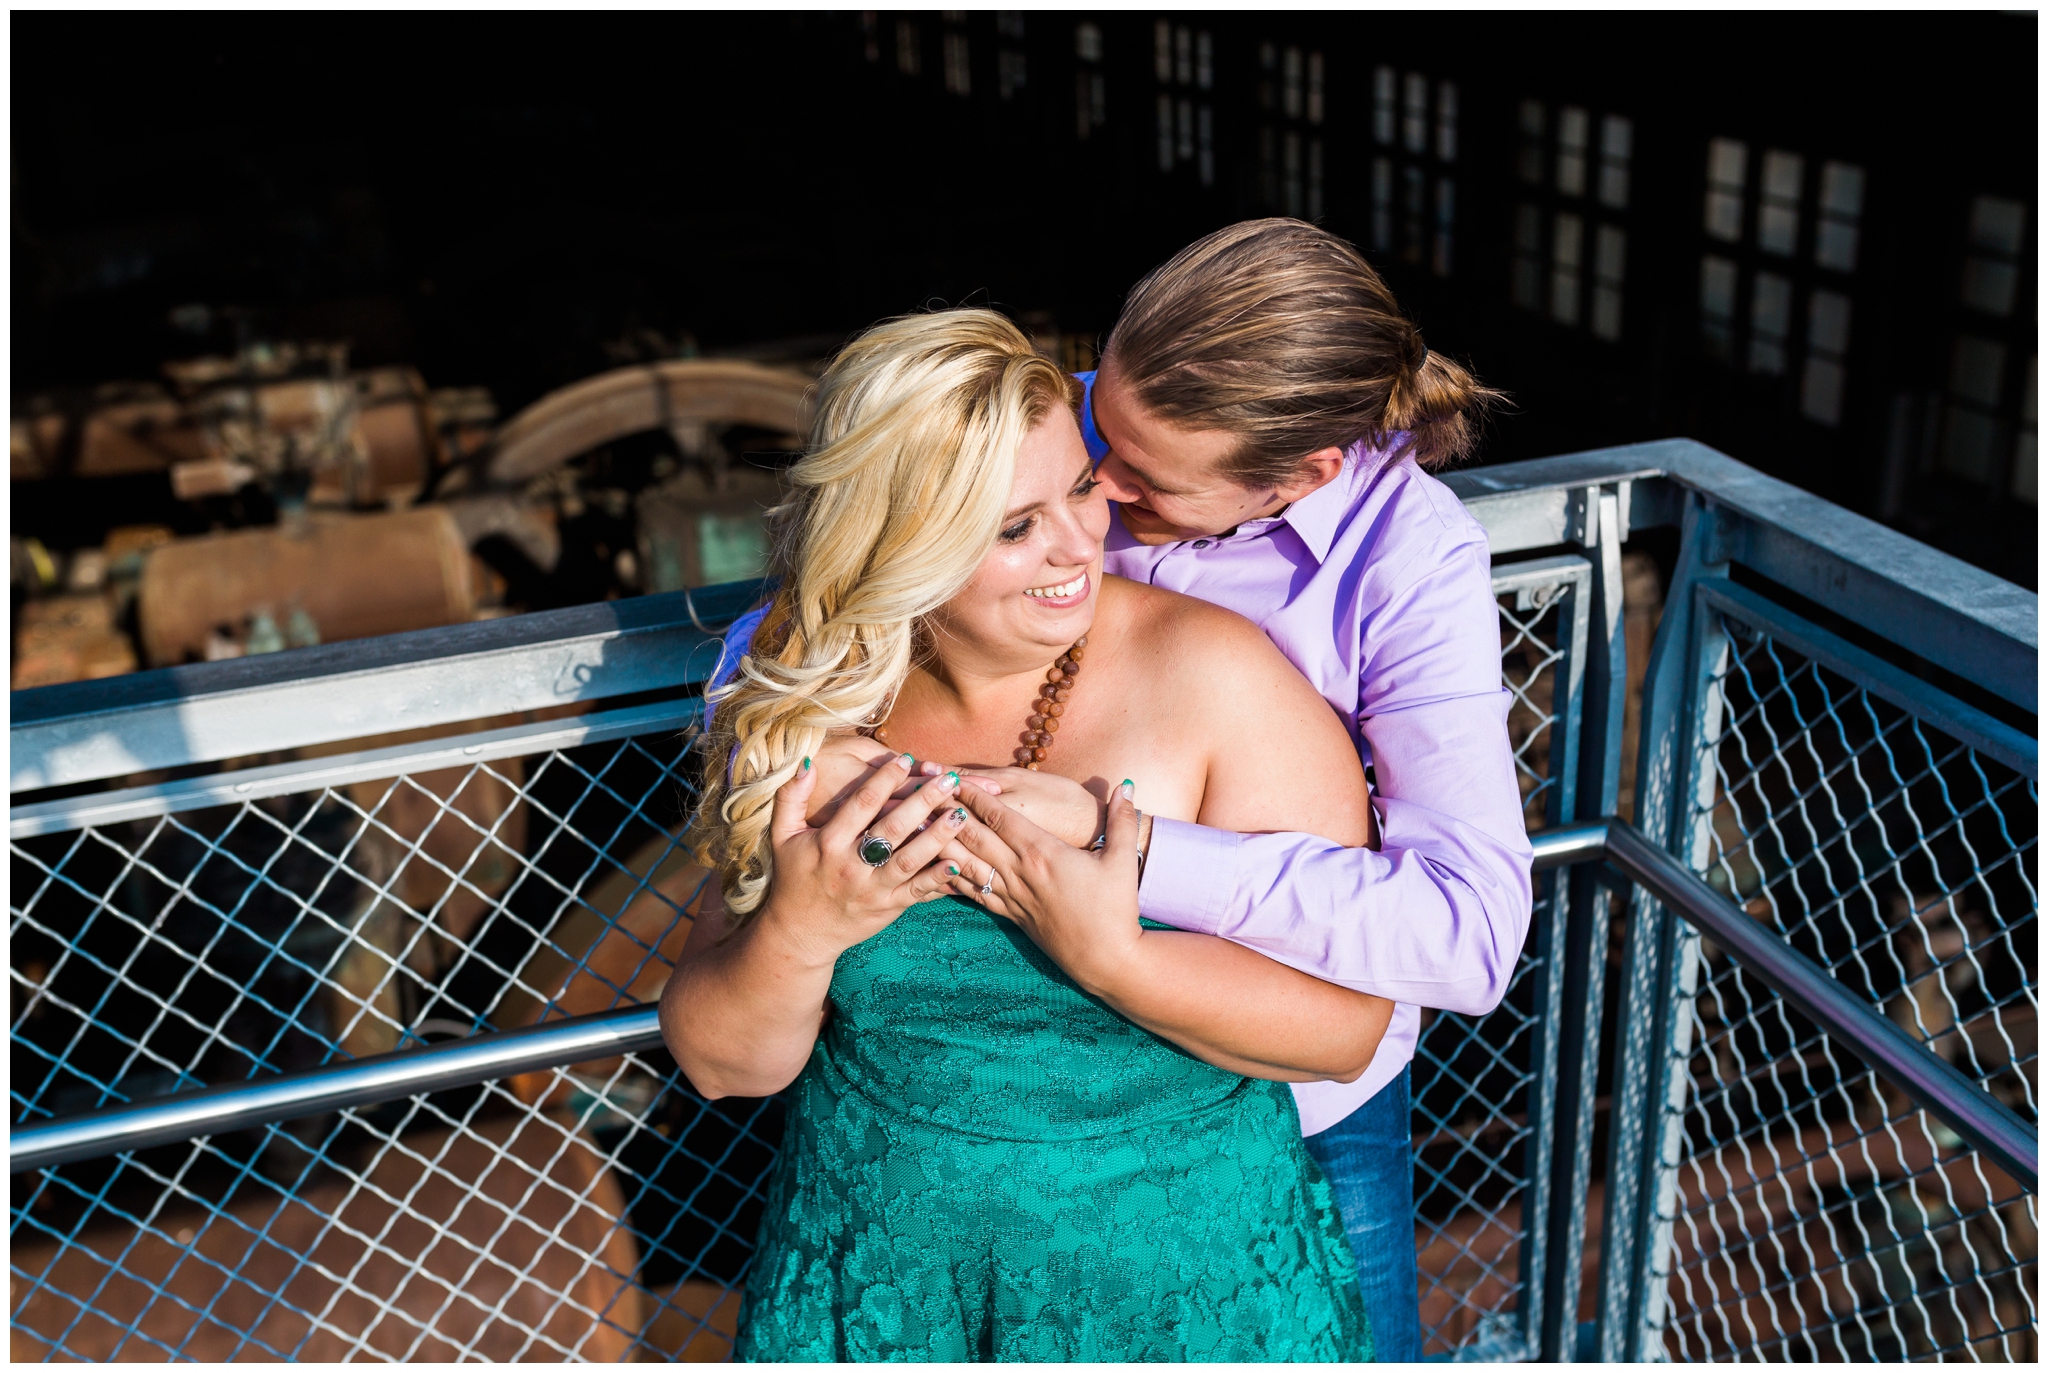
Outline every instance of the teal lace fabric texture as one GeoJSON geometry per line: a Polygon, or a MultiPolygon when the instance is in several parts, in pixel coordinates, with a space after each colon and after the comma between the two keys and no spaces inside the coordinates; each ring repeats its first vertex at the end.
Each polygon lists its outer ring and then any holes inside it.
{"type": "Polygon", "coordinates": [[[1057,1361],[1220,1360],[1342,1361],[1372,1357],[1354,1261],[1329,1189],[1304,1148],[1290,1091],[1209,1066],[1118,1016],[1080,991],[1020,931],[963,900],[946,898],[913,907],[886,930],[840,957],[831,988],[832,1018],[790,1096],[787,1132],[767,1204],[740,1323],[737,1356],[771,1361],[974,1360],[1057,1361]]]}

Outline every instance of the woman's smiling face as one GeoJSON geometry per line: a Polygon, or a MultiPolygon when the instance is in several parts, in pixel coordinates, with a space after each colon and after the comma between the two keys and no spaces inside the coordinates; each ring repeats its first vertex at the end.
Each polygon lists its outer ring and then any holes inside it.
{"type": "Polygon", "coordinates": [[[1108,502],[1093,477],[1092,466],[1072,411],[1060,406],[1030,431],[1018,449],[1012,493],[996,540],[970,584],[932,617],[934,634],[970,643],[1008,670],[1027,670],[1086,634],[1094,620],[1100,588],[1102,549],[1110,518],[1108,502]]]}

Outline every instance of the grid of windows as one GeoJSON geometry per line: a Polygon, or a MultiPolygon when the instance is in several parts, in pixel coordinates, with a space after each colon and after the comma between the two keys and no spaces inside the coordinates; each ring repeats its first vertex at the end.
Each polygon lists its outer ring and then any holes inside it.
{"type": "Polygon", "coordinates": [[[1510,290],[1512,302],[1570,328],[1584,327],[1602,341],[1618,341],[1623,334],[1628,238],[1622,215],[1629,207],[1634,125],[1627,117],[1607,113],[1596,124],[1587,108],[1568,104],[1552,112],[1543,101],[1524,100],[1516,111],[1517,175],[1523,187],[1515,209],[1510,290]]]}
{"type": "Polygon", "coordinates": [[[1200,184],[1207,189],[1215,185],[1214,116],[1209,94],[1213,88],[1213,35],[1161,19],[1154,24],[1154,73],[1158,88],[1155,98],[1155,124],[1158,168],[1164,174],[1193,164],[1200,184]]]}
{"type": "Polygon", "coordinates": [[[1076,24],[1075,41],[1077,63],[1076,76],[1076,129],[1078,138],[1085,140],[1106,123],[1107,104],[1106,76],[1102,68],[1104,45],[1102,30],[1092,21],[1076,24]]]}
{"type": "Polygon", "coordinates": [[[1435,81],[1419,71],[1403,74],[1384,64],[1374,70],[1372,127],[1375,150],[1371,175],[1371,244],[1376,253],[1395,254],[1444,278],[1452,274],[1457,186],[1451,172],[1458,153],[1458,89],[1452,81],[1435,81]]]}
{"type": "Polygon", "coordinates": [[[2017,200],[1979,195],[1970,206],[1959,292],[1964,321],[1952,348],[1940,456],[1942,466],[1949,474],[1987,486],[2004,485],[2016,499],[2035,500],[2035,357],[2028,345],[2032,319],[2018,314],[2029,208],[2017,200]]]}
{"type": "Polygon", "coordinates": [[[1259,49],[1258,101],[1266,121],[1259,130],[1261,199],[1288,216],[1321,220],[1324,208],[1324,156],[1321,130],[1325,115],[1325,70],[1323,53],[1266,42],[1259,49]]]}
{"type": "Polygon", "coordinates": [[[1699,303],[1701,340],[1708,355],[1763,378],[1797,378],[1797,410],[1806,419],[1831,428],[1842,424],[1854,303],[1849,289],[1858,258],[1865,185],[1863,168],[1841,161],[1825,160],[1814,177],[1807,155],[1771,147],[1755,159],[1747,142],[1716,136],[1706,148],[1702,230],[1709,243],[1702,254],[1699,303]]]}

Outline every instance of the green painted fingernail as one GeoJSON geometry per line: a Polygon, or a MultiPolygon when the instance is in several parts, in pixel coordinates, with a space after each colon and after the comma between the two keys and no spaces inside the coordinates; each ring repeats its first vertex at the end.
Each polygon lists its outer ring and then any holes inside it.
{"type": "Polygon", "coordinates": [[[950,771],[943,775],[949,786],[956,789],[960,784],[960,778],[957,771],[950,771]]]}
{"type": "Polygon", "coordinates": [[[961,869],[955,864],[949,863],[947,866],[949,875],[954,876],[960,875],[961,869]]]}
{"type": "Polygon", "coordinates": [[[967,817],[967,811],[961,807],[956,807],[952,813],[952,819],[957,823],[964,823],[967,817]]]}
{"type": "Polygon", "coordinates": [[[916,761],[912,755],[907,752],[901,755],[900,762],[907,768],[913,767],[916,761]]]}
{"type": "Polygon", "coordinates": [[[1131,799],[1134,793],[1134,783],[1129,779],[1124,779],[1119,788],[1119,793],[1123,798],[1127,800],[1131,799]]]}

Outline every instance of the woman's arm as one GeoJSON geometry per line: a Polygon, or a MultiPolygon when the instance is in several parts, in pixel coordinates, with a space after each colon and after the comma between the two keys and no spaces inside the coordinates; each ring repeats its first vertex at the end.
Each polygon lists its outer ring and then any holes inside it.
{"type": "Polygon", "coordinates": [[[909,906],[945,890],[944,873],[927,867],[959,830],[958,779],[949,774],[932,779],[880,820],[875,819],[911,772],[906,755],[885,760],[825,824],[814,826],[805,818],[819,775],[808,763],[777,793],[771,832],[775,869],[768,896],[752,918],[730,936],[723,902],[707,902],[662,997],[659,1014],[666,1045],[691,1084],[707,1098],[770,1095],[800,1074],[822,1027],[833,969],[840,953],[888,925],[909,906]],[[857,840],[869,831],[891,840],[897,851],[886,865],[874,869],[858,858],[857,840]],[[920,834],[915,828],[942,805],[946,812],[920,834]]]}

